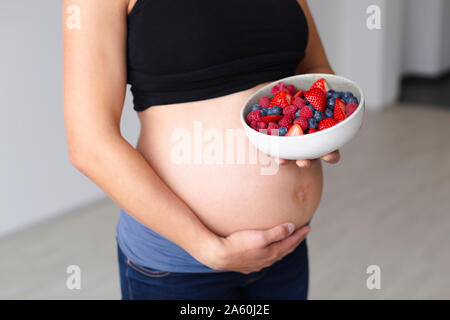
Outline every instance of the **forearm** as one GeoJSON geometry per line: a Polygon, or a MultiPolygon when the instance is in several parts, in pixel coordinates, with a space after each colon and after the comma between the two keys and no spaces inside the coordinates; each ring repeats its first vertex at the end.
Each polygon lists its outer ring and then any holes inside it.
{"type": "Polygon", "coordinates": [[[101,188],[109,197],[141,223],[177,244],[190,253],[200,252],[216,240],[217,236],[206,228],[190,208],[164,183],[138,151],[120,136],[116,135],[110,137],[96,140],[95,145],[78,150],[79,154],[72,157],[78,159],[72,161],[77,168],[101,188]]]}

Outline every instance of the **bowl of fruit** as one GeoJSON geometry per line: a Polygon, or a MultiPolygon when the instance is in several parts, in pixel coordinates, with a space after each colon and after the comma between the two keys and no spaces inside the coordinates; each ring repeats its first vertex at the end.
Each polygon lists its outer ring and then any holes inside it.
{"type": "Polygon", "coordinates": [[[274,157],[291,160],[304,159],[315,159],[340,148],[354,137],[362,124],[364,109],[364,96],[362,90],[355,82],[340,76],[329,74],[305,74],[285,78],[269,84],[261,88],[248,99],[241,110],[241,121],[247,136],[251,143],[263,152],[274,157]]]}

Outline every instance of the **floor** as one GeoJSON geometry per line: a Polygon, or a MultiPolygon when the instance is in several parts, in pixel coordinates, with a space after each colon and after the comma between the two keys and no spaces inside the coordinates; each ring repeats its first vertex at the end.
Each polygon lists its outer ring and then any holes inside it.
{"type": "MultiPolygon", "coordinates": [[[[309,243],[311,271],[310,299],[450,299],[450,118],[448,108],[433,108],[428,105],[407,105],[403,104],[378,113],[368,112],[360,134],[342,149],[342,162],[336,166],[325,165],[325,186],[323,200],[313,220],[309,243]],[[378,265],[381,271],[381,289],[369,290],[366,286],[367,275],[366,270],[369,265],[378,265]]],[[[114,230],[119,211],[118,206],[106,199],[80,210],[0,240],[0,298],[7,299],[100,299],[116,299],[120,298],[116,261],[114,230]],[[66,289],[66,267],[77,264],[81,269],[81,290],[66,289]]]]}

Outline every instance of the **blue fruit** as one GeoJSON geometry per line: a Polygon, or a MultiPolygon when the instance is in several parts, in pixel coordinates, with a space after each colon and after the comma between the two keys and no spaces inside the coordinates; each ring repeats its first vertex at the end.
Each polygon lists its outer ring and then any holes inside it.
{"type": "Polygon", "coordinates": [[[309,128],[312,128],[317,129],[317,124],[318,124],[317,120],[313,119],[315,118],[311,118],[309,119],[308,120],[308,124],[309,128]]]}
{"type": "Polygon", "coordinates": [[[255,104],[250,107],[250,112],[256,110],[260,110],[262,109],[260,105],[259,104],[255,104]]]}
{"type": "Polygon", "coordinates": [[[335,92],[335,91],[331,89],[329,90],[328,91],[326,95],[326,98],[329,99],[333,97],[333,95],[335,92]]]}
{"type": "Polygon", "coordinates": [[[271,110],[271,114],[274,115],[280,115],[284,112],[283,111],[282,107],[278,106],[272,106],[274,107],[270,108],[271,110]]]}
{"type": "Polygon", "coordinates": [[[357,98],[353,96],[354,97],[352,97],[348,99],[348,103],[353,103],[351,102],[358,104],[359,104],[358,99],[357,98]]]}
{"type": "Polygon", "coordinates": [[[334,106],[336,98],[329,98],[331,99],[327,100],[327,107],[330,108],[334,108],[334,106]]]}
{"type": "Polygon", "coordinates": [[[318,110],[317,109],[314,113],[314,116],[313,116],[316,121],[319,122],[324,119],[324,115],[323,112],[322,112],[318,110]]]}
{"type": "Polygon", "coordinates": [[[315,111],[314,107],[312,105],[308,103],[307,105],[312,112],[314,113],[315,111]]]}
{"type": "Polygon", "coordinates": [[[343,92],[342,94],[342,98],[344,99],[348,99],[354,95],[350,92],[343,92]]]}
{"type": "Polygon", "coordinates": [[[295,114],[295,118],[298,118],[300,113],[300,110],[302,109],[298,109],[295,114]]]}
{"type": "Polygon", "coordinates": [[[282,126],[278,129],[279,136],[283,136],[287,133],[288,129],[286,127],[282,126]]]}
{"type": "Polygon", "coordinates": [[[324,113],[326,118],[333,118],[334,115],[333,110],[334,109],[328,108],[327,108],[324,113]]]}
{"type": "Polygon", "coordinates": [[[332,94],[332,98],[337,99],[335,98],[340,98],[341,96],[341,92],[335,92],[332,94]]]}
{"type": "Polygon", "coordinates": [[[262,108],[262,110],[260,112],[261,117],[264,117],[268,115],[267,112],[269,108],[262,108]]]}

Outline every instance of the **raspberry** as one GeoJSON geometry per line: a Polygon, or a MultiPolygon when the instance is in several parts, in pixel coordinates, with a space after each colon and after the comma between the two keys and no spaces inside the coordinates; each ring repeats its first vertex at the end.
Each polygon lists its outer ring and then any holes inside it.
{"type": "Polygon", "coordinates": [[[265,122],[261,121],[259,121],[258,123],[257,121],[256,128],[259,129],[267,129],[267,124],[265,122]]]}
{"type": "Polygon", "coordinates": [[[305,105],[305,106],[302,107],[300,111],[299,116],[300,117],[307,119],[311,118],[312,116],[313,118],[313,113],[309,107],[305,105]]]}
{"type": "Polygon", "coordinates": [[[287,127],[291,125],[292,125],[293,122],[291,117],[287,116],[285,116],[279,120],[278,125],[281,126],[287,127]]]}
{"type": "Polygon", "coordinates": [[[292,119],[295,118],[295,114],[298,108],[294,105],[292,105],[285,107],[283,110],[283,115],[291,117],[292,119]]]}
{"type": "Polygon", "coordinates": [[[294,85],[288,85],[286,88],[286,89],[293,97],[297,92],[297,90],[294,85]]]}
{"type": "Polygon", "coordinates": [[[306,131],[308,127],[308,121],[304,118],[300,117],[294,120],[294,124],[300,124],[301,127],[303,131],[306,131]]]}
{"type": "Polygon", "coordinates": [[[262,121],[261,117],[260,110],[254,110],[249,113],[246,118],[247,119],[247,123],[251,123],[253,121],[258,121],[256,122],[262,121]]]}
{"type": "Polygon", "coordinates": [[[308,129],[307,134],[311,134],[312,133],[317,132],[317,130],[313,128],[309,128],[311,129],[308,129]]]}
{"type": "Polygon", "coordinates": [[[271,90],[273,96],[274,96],[285,89],[285,84],[282,82],[280,82],[272,88],[272,92],[271,90]]]}
{"type": "Polygon", "coordinates": [[[294,99],[293,104],[294,105],[298,107],[299,108],[301,108],[306,105],[306,101],[303,99],[299,97],[298,97],[294,99]]]}
{"type": "Polygon", "coordinates": [[[273,122],[270,122],[268,125],[267,129],[268,129],[267,133],[270,135],[277,135],[277,133],[276,129],[279,129],[279,125],[273,122]]]}
{"type": "Polygon", "coordinates": [[[251,121],[249,125],[250,125],[251,128],[256,129],[257,129],[257,123],[259,123],[255,120],[251,121]]]}
{"type": "Polygon", "coordinates": [[[351,115],[358,107],[358,104],[353,102],[351,102],[347,104],[345,108],[345,113],[347,117],[351,115]]]}
{"type": "Polygon", "coordinates": [[[263,108],[267,108],[269,106],[270,102],[269,98],[266,96],[262,96],[259,101],[259,105],[263,108]]]}

